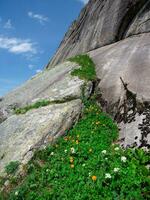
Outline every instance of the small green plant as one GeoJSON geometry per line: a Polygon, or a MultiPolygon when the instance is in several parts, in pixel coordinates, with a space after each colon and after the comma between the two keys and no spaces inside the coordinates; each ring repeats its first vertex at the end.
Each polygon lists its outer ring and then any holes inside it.
{"type": "Polygon", "coordinates": [[[48,100],[40,100],[42,101],[37,101],[36,103],[26,106],[22,108],[18,108],[14,110],[15,114],[24,114],[30,110],[35,109],[49,105],[51,102],[48,100]]]}
{"type": "Polygon", "coordinates": [[[81,66],[79,69],[74,69],[71,74],[71,75],[76,76],[77,76],[81,79],[83,79],[89,81],[96,80],[95,64],[94,63],[91,58],[87,55],[79,55],[74,57],[69,59],[69,61],[77,63],[81,66]]]}
{"type": "Polygon", "coordinates": [[[16,172],[20,164],[19,161],[11,161],[5,168],[6,173],[8,174],[12,174],[16,172]]]}
{"type": "Polygon", "coordinates": [[[47,106],[53,104],[59,104],[67,102],[76,99],[73,97],[67,97],[69,98],[65,98],[61,100],[55,100],[51,101],[49,100],[45,100],[37,101],[36,103],[29,105],[26,106],[21,108],[14,109],[14,113],[18,115],[20,114],[24,114],[30,110],[34,109],[38,109],[38,108],[47,106]]]}

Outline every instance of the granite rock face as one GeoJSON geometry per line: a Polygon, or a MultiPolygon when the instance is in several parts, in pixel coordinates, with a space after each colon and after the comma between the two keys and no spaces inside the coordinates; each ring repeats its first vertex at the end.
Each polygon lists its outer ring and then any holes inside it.
{"type": "Polygon", "coordinates": [[[45,146],[53,141],[58,137],[65,134],[65,131],[71,128],[78,119],[82,110],[82,103],[81,99],[84,91],[84,95],[88,97],[92,91],[92,83],[81,80],[77,77],[73,76],[70,74],[73,69],[81,67],[74,63],[70,62],[66,62],[62,64],[55,67],[50,70],[45,70],[41,73],[37,75],[20,87],[3,97],[0,103],[0,175],[4,173],[4,168],[12,161],[18,161],[22,164],[26,164],[32,157],[35,150],[45,146]],[[27,105],[33,104],[42,100],[49,100],[53,103],[47,106],[31,110],[24,114],[16,115],[14,112],[14,108],[21,108],[27,105]]]}
{"type": "Polygon", "coordinates": [[[150,112],[150,60],[150,33],[144,33],[146,34],[141,34],[134,37],[128,38],[114,44],[103,47],[88,53],[92,57],[96,64],[97,76],[101,80],[98,86],[101,92],[101,96],[100,101],[104,109],[111,114],[118,123],[121,129],[120,134],[120,138],[124,146],[134,146],[132,145],[143,147],[145,146],[149,148],[150,146],[150,124],[149,120],[150,112]]]}
{"type": "Polygon", "coordinates": [[[150,32],[150,1],[147,1],[133,20],[124,36],[124,37],[128,37],[132,35],[136,35],[142,33],[150,32]]]}
{"type": "MultiPolygon", "coordinates": [[[[35,102],[39,100],[46,99],[52,101],[60,101],[64,100],[77,99],[81,97],[81,93],[82,93],[81,89],[85,82],[85,81],[78,79],[80,78],[71,76],[70,74],[72,70],[80,67],[76,64],[71,62],[66,62],[57,66],[56,66],[50,70],[45,70],[41,73],[40,73],[33,77],[20,87],[4,96],[1,102],[0,103],[0,118],[2,118],[6,119],[9,115],[13,114],[13,109],[16,108],[25,106],[35,102]]],[[[88,83],[87,90],[87,94],[88,92],[88,88],[92,87],[92,83],[88,83]]]]}
{"type": "Polygon", "coordinates": [[[66,130],[70,129],[79,117],[82,106],[81,100],[77,99],[79,100],[74,100],[66,103],[50,105],[46,107],[42,107],[36,110],[32,110],[23,115],[14,115],[10,117],[6,120],[0,125],[0,174],[3,174],[5,166],[9,164],[12,161],[18,161],[23,164],[26,164],[32,157],[35,151],[40,148],[45,146],[50,143],[58,137],[64,134],[66,130]]]}
{"type": "Polygon", "coordinates": [[[54,66],[58,63],[64,61],[68,57],[78,54],[87,52],[92,50],[115,42],[120,40],[125,37],[128,29],[129,28],[129,32],[127,36],[132,34],[141,33],[149,30],[150,26],[149,21],[147,21],[149,17],[149,12],[148,14],[149,6],[149,0],[90,0],[89,2],[81,12],[77,20],[73,22],[73,23],[66,34],[58,49],[56,53],[50,62],[47,66],[48,67],[54,66]],[[141,19],[145,24],[143,24],[141,30],[141,19]],[[131,25],[132,20],[134,25],[131,25]],[[130,29],[135,29],[131,31],[130,29]]]}

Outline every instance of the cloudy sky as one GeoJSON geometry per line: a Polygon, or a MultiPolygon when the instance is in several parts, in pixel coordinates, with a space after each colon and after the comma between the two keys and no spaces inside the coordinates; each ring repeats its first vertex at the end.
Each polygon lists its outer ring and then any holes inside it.
{"type": "Polygon", "coordinates": [[[88,0],[0,0],[0,96],[5,94],[12,89],[16,87],[40,71],[48,62],[48,61],[54,53],[68,28],[70,24],[78,15],[82,7],[86,4],[88,0]]]}

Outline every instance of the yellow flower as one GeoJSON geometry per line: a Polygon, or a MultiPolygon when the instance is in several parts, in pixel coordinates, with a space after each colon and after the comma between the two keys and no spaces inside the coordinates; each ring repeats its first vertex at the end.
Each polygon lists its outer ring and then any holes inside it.
{"type": "Polygon", "coordinates": [[[69,139],[66,137],[64,137],[64,140],[67,141],[69,139]]]}
{"type": "Polygon", "coordinates": [[[74,159],[72,158],[70,158],[70,163],[73,163],[74,161],[74,159]]]}
{"type": "Polygon", "coordinates": [[[91,177],[93,181],[96,181],[97,179],[97,177],[95,175],[91,177]]]}
{"type": "Polygon", "coordinates": [[[77,135],[77,139],[78,138],[81,136],[77,135]]]}
{"type": "Polygon", "coordinates": [[[79,144],[79,142],[80,141],[76,140],[76,144],[79,144]]]}
{"type": "Polygon", "coordinates": [[[70,167],[73,168],[74,168],[74,164],[71,164],[70,167]]]}

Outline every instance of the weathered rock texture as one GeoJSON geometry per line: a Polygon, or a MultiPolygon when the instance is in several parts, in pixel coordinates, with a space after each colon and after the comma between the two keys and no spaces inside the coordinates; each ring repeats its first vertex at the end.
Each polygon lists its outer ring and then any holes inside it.
{"type": "Polygon", "coordinates": [[[42,146],[44,146],[59,136],[64,134],[65,130],[70,129],[73,124],[78,118],[82,107],[81,100],[78,99],[67,103],[60,104],[56,104],[30,111],[23,115],[14,115],[10,117],[4,122],[0,126],[0,172],[2,173],[5,166],[9,164],[10,161],[18,161],[25,164],[30,160],[33,155],[34,151],[42,146]]]}
{"type": "Polygon", "coordinates": [[[69,30],[66,34],[55,55],[50,62],[47,67],[53,66],[71,56],[78,54],[87,52],[99,47],[101,47],[113,43],[129,35],[145,32],[149,31],[150,26],[149,21],[149,10],[150,6],[149,4],[150,0],[90,0],[86,7],[82,11],[78,19],[74,21],[69,30]],[[129,28],[129,31],[127,35],[125,34],[129,28]],[[133,21],[133,24],[130,23],[133,21]],[[131,30],[129,27],[131,26],[131,30]]]}
{"type": "Polygon", "coordinates": [[[46,70],[32,78],[32,79],[28,81],[22,86],[11,92],[3,98],[0,104],[0,170],[0,174],[3,174],[5,166],[9,164],[10,161],[18,161],[24,164],[28,162],[33,155],[34,151],[42,146],[44,146],[54,140],[59,136],[64,134],[66,130],[70,129],[73,125],[78,119],[80,115],[82,109],[82,105],[81,98],[83,94],[83,90],[85,96],[89,96],[92,90],[92,83],[81,80],[77,77],[71,76],[71,71],[76,68],[81,67],[76,64],[70,62],[66,62],[50,70],[46,70]],[[53,101],[51,105],[28,111],[26,114],[20,115],[14,115],[14,108],[26,106],[43,99],[44,101],[45,99],[53,101]]]}
{"type": "MultiPolygon", "coordinates": [[[[11,92],[4,97],[0,103],[0,118],[4,118],[4,119],[8,116],[12,114],[14,108],[22,107],[26,105],[30,104],[39,100],[46,99],[52,101],[57,100],[61,101],[62,100],[66,100],[77,99],[81,97],[81,93],[82,93],[81,89],[82,85],[83,87],[84,81],[79,79],[78,77],[74,77],[70,75],[70,72],[74,69],[79,67],[77,64],[69,62],[64,62],[66,63],[61,64],[50,70],[46,70],[39,74],[38,74],[30,80],[28,81],[22,86],[11,92]]],[[[91,83],[88,83],[88,88],[91,88],[91,83]]]]}
{"type": "Polygon", "coordinates": [[[98,86],[100,90],[102,95],[100,101],[104,109],[112,115],[117,121],[121,126],[120,139],[123,139],[123,143],[125,146],[130,145],[146,146],[149,147],[150,141],[149,105],[150,99],[150,37],[150,33],[146,33],[134,37],[128,38],[114,44],[106,46],[90,52],[89,55],[92,57],[96,64],[97,76],[101,80],[98,86]]]}

